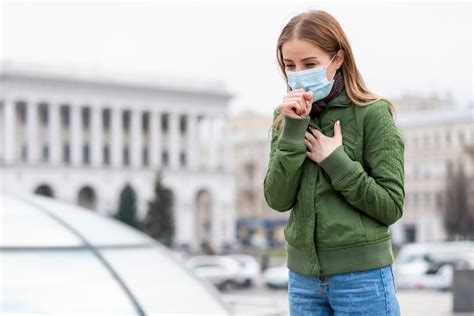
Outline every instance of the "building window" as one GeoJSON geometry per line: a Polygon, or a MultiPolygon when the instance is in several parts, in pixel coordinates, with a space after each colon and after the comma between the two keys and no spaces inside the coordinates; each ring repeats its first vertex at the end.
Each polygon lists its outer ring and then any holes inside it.
{"type": "Polygon", "coordinates": [[[453,174],[453,163],[450,161],[448,161],[447,164],[447,175],[450,176],[453,174]]]}
{"type": "Polygon", "coordinates": [[[407,225],[403,228],[404,232],[405,242],[408,243],[412,243],[416,241],[416,229],[415,225],[411,224],[409,225],[407,225]]]}
{"type": "Polygon", "coordinates": [[[418,137],[416,134],[413,138],[413,144],[414,148],[418,148],[418,137]]]}
{"type": "Polygon", "coordinates": [[[127,144],[125,147],[124,145],[123,152],[123,161],[124,165],[128,166],[129,164],[129,149],[127,144]]]}
{"type": "Polygon", "coordinates": [[[109,145],[107,144],[103,146],[103,164],[106,165],[110,165],[110,154],[109,145]]]}
{"type": "Polygon", "coordinates": [[[16,104],[18,108],[17,109],[19,118],[21,123],[24,125],[26,124],[26,103],[22,102],[17,102],[16,104]]]}
{"type": "Polygon", "coordinates": [[[147,147],[145,147],[143,148],[142,159],[142,163],[144,166],[148,166],[149,164],[149,152],[147,147]]]}
{"type": "Polygon", "coordinates": [[[69,164],[70,162],[70,147],[67,143],[63,145],[63,162],[69,164]]]}
{"type": "Polygon", "coordinates": [[[145,112],[142,116],[142,130],[145,134],[146,133],[149,131],[149,120],[150,116],[149,113],[145,112]]]}
{"type": "Polygon", "coordinates": [[[168,130],[169,115],[167,113],[163,113],[161,116],[161,126],[162,132],[167,132],[168,130]]]}
{"type": "Polygon", "coordinates": [[[181,152],[180,155],[180,165],[184,167],[185,165],[186,167],[186,154],[183,152],[181,152]]]}
{"type": "Polygon", "coordinates": [[[130,125],[130,111],[124,111],[122,114],[123,127],[124,131],[129,131],[130,125]]]}
{"type": "Polygon", "coordinates": [[[187,116],[185,115],[181,115],[180,118],[180,131],[183,135],[186,131],[187,127],[187,116]]]}
{"type": "Polygon", "coordinates": [[[90,164],[90,149],[89,144],[84,144],[83,147],[83,163],[87,165],[90,164]]]}
{"type": "Polygon", "coordinates": [[[110,129],[110,116],[111,114],[110,109],[104,109],[102,112],[102,121],[103,129],[107,131],[111,130],[110,129]]]}
{"type": "Polygon", "coordinates": [[[425,203],[425,207],[429,206],[431,201],[430,197],[430,193],[429,192],[425,192],[424,195],[425,203]]]}
{"type": "Polygon", "coordinates": [[[438,208],[442,208],[443,206],[443,199],[441,194],[442,194],[441,192],[437,194],[436,197],[436,201],[438,208]]]}
{"type": "Polygon", "coordinates": [[[61,113],[61,125],[65,128],[69,128],[70,122],[70,108],[67,106],[62,106],[60,111],[61,113]]]}
{"type": "Polygon", "coordinates": [[[90,108],[88,107],[86,108],[82,108],[81,112],[82,120],[82,125],[83,129],[84,129],[88,130],[90,127],[90,108]]]}
{"type": "Polygon", "coordinates": [[[460,144],[464,144],[464,135],[463,131],[459,131],[458,136],[459,142],[460,144]]]}
{"type": "Polygon", "coordinates": [[[163,166],[168,166],[169,160],[168,153],[167,151],[163,151],[162,154],[162,162],[163,166]]]}
{"type": "Polygon", "coordinates": [[[50,113],[48,109],[46,104],[42,104],[40,107],[41,122],[43,126],[47,126],[48,122],[48,114],[50,113]]]}
{"type": "Polygon", "coordinates": [[[49,160],[49,146],[46,144],[43,145],[42,155],[42,159],[45,163],[46,162],[49,160]]]}
{"type": "Polygon", "coordinates": [[[28,158],[28,149],[26,144],[22,144],[21,149],[21,158],[23,162],[26,162],[28,158]]]}
{"type": "Polygon", "coordinates": [[[424,144],[422,144],[426,147],[429,147],[429,137],[428,135],[424,135],[424,144]]]}

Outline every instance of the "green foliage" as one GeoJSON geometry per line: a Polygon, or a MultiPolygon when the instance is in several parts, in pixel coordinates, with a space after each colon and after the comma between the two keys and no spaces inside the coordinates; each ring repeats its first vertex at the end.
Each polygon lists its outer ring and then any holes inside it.
{"type": "Polygon", "coordinates": [[[136,212],[136,194],[132,187],[127,183],[120,195],[119,208],[116,214],[115,218],[135,228],[137,227],[136,212]]]}
{"type": "Polygon", "coordinates": [[[156,239],[168,247],[172,247],[175,233],[174,210],[174,198],[173,193],[170,189],[163,186],[161,182],[162,176],[160,171],[158,171],[154,187],[154,196],[148,203],[148,212],[141,225],[144,232],[156,239]]]}

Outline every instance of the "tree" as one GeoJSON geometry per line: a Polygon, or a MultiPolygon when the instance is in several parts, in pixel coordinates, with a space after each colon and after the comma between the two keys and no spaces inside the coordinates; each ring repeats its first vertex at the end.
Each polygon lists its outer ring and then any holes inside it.
{"type": "Polygon", "coordinates": [[[173,243],[175,233],[174,212],[174,202],[173,193],[170,189],[163,186],[161,182],[162,174],[161,176],[161,171],[158,171],[155,182],[154,189],[154,198],[148,202],[148,211],[141,225],[144,232],[156,239],[168,247],[171,247],[173,243]]]}
{"type": "Polygon", "coordinates": [[[135,228],[137,227],[136,214],[136,194],[132,187],[127,183],[122,191],[120,195],[119,208],[115,218],[135,228]]]}
{"type": "Polygon", "coordinates": [[[469,204],[469,193],[470,188],[469,181],[465,173],[462,165],[460,165],[457,171],[447,175],[444,208],[445,206],[444,219],[444,226],[448,234],[448,240],[461,239],[474,239],[474,213],[473,206],[469,204]]]}

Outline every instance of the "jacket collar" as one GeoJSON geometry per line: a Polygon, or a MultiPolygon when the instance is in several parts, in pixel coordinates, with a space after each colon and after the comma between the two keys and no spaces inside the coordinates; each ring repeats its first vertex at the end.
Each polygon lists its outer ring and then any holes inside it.
{"type": "Polygon", "coordinates": [[[328,107],[346,107],[350,106],[352,102],[351,101],[347,95],[345,87],[340,93],[330,100],[327,106],[328,107]]]}

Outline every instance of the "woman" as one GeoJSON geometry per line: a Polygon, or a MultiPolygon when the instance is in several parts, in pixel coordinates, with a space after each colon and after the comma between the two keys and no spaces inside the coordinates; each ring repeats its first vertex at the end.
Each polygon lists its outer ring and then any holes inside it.
{"type": "Polygon", "coordinates": [[[370,92],[367,88],[358,70],[347,38],[338,22],[325,11],[313,10],[294,16],[282,31],[277,43],[277,58],[288,87],[288,93],[274,112],[270,159],[264,182],[264,196],[270,207],[280,212],[291,210],[284,233],[287,244],[287,265],[289,269],[288,291],[291,315],[399,315],[399,305],[396,295],[396,286],[392,269],[393,257],[390,226],[402,216],[404,197],[404,143],[393,119],[394,108],[390,102],[370,92]]]}

